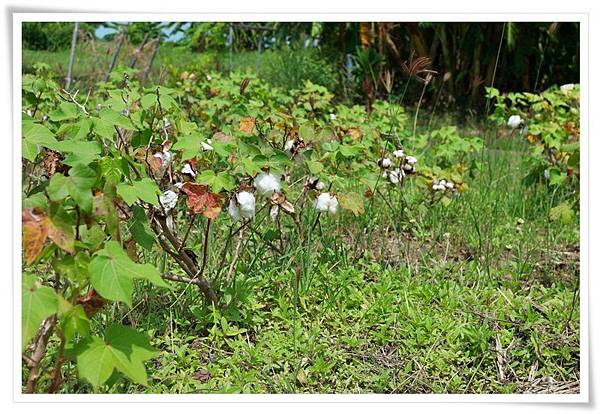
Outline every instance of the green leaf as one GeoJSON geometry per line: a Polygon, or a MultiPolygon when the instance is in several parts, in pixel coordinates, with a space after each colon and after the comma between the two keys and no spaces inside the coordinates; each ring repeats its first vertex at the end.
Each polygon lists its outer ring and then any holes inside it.
{"type": "Polygon", "coordinates": [[[316,175],[318,175],[324,169],[324,165],[321,163],[317,161],[306,161],[307,166],[311,174],[316,175]]]}
{"type": "Polygon", "coordinates": [[[89,266],[90,280],[92,285],[98,292],[103,297],[110,300],[123,302],[131,306],[131,297],[133,289],[133,279],[144,279],[149,281],[155,285],[161,287],[169,287],[161,277],[157,269],[149,264],[138,264],[132,261],[116,241],[108,241],[103,249],[98,252],[96,257],[91,261],[89,266]]]}
{"type": "Polygon", "coordinates": [[[115,368],[115,359],[113,351],[110,346],[105,343],[101,338],[93,337],[78,344],[75,350],[77,354],[77,366],[80,377],[85,379],[91,383],[96,388],[106,382],[113,372],[115,368]]]}
{"type": "Polygon", "coordinates": [[[64,102],[59,105],[59,108],[55,110],[49,114],[50,119],[55,122],[63,121],[77,118],[81,112],[77,105],[73,103],[69,102],[64,102]]]}
{"type": "Polygon", "coordinates": [[[61,152],[70,154],[64,159],[64,164],[71,166],[75,166],[77,164],[87,165],[100,158],[101,148],[97,142],[91,141],[64,140],[53,145],[52,148],[61,152]]]}
{"type": "Polygon", "coordinates": [[[127,273],[122,266],[117,266],[117,260],[110,257],[99,255],[91,261],[88,269],[90,276],[90,281],[92,285],[101,296],[110,300],[123,302],[131,306],[131,298],[133,290],[133,280],[130,274],[127,273]]]}
{"type": "Polygon", "coordinates": [[[183,136],[178,138],[177,142],[173,145],[172,150],[183,150],[182,155],[182,160],[187,160],[193,158],[201,152],[202,148],[203,137],[198,133],[192,133],[192,134],[183,136]]]}
{"type": "Polygon", "coordinates": [[[25,349],[31,339],[38,330],[42,321],[58,311],[58,300],[55,291],[51,288],[46,286],[38,287],[35,276],[25,273],[22,282],[22,349],[25,349]]]}
{"type": "Polygon", "coordinates": [[[44,209],[48,205],[48,201],[43,192],[39,192],[31,195],[23,200],[23,209],[30,208],[39,208],[44,209]]]}
{"type": "Polygon", "coordinates": [[[61,325],[60,325],[62,333],[67,341],[70,341],[77,334],[84,337],[88,336],[90,331],[90,322],[82,306],[83,305],[77,305],[68,310],[61,318],[61,325]]]}
{"type": "Polygon", "coordinates": [[[307,123],[300,125],[298,133],[300,138],[306,142],[314,140],[315,136],[315,132],[312,126],[307,123]]]}
{"type": "Polygon", "coordinates": [[[147,94],[143,96],[140,100],[141,105],[143,109],[147,109],[151,108],[156,105],[158,101],[156,93],[150,93],[152,94],[147,94]]]}
{"type": "Polygon", "coordinates": [[[23,137],[22,146],[22,156],[29,161],[34,161],[39,152],[38,146],[42,146],[49,147],[58,142],[51,131],[44,126],[30,121],[22,122],[22,133],[23,137]]]}
{"type": "Polygon", "coordinates": [[[135,129],[130,119],[124,115],[114,110],[107,108],[105,108],[100,111],[99,117],[104,121],[112,125],[126,129],[131,130],[135,129]]]}
{"type": "Polygon", "coordinates": [[[96,180],[96,173],[90,168],[82,164],[78,164],[69,170],[69,176],[67,177],[59,173],[54,174],[50,180],[47,190],[49,196],[52,201],[59,201],[65,199],[69,194],[77,204],[86,212],[91,211],[92,205],[92,194],[91,189],[96,180]]]}
{"type": "Polygon", "coordinates": [[[77,355],[77,365],[80,376],[86,379],[96,388],[105,383],[111,376],[115,369],[123,373],[133,381],[147,386],[147,376],[143,363],[157,354],[151,346],[146,336],[130,328],[118,325],[111,325],[106,330],[104,339],[93,337],[83,341],[77,345],[75,351],[77,355]]]}
{"type": "Polygon", "coordinates": [[[133,218],[131,221],[131,225],[130,230],[133,237],[136,242],[147,250],[151,251],[155,240],[153,235],[149,232],[148,225],[148,221],[144,209],[138,206],[133,206],[133,218]]]}
{"type": "Polygon", "coordinates": [[[160,190],[154,181],[147,177],[140,180],[132,182],[132,184],[120,183],[122,184],[117,185],[117,193],[128,205],[132,205],[138,199],[157,206],[159,205],[158,196],[161,193],[160,190]]]}
{"type": "Polygon", "coordinates": [[[230,191],[236,186],[234,178],[230,174],[226,172],[220,172],[216,174],[211,170],[204,170],[201,174],[196,177],[196,182],[206,185],[210,186],[212,192],[218,193],[223,190],[230,191]]]}
{"type": "Polygon", "coordinates": [[[111,142],[114,141],[114,137],[115,131],[113,124],[101,118],[91,117],[91,119],[93,124],[92,129],[94,133],[101,137],[109,139],[111,142]]]}

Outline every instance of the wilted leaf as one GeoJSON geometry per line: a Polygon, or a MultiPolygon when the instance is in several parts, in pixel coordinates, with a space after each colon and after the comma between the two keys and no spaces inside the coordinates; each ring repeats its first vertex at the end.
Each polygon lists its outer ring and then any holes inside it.
{"type": "Polygon", "coordinates": [[[345,209],[353,212],[353,214],[357,216],[364,213],[364,205],[363,198],[358,193],[352,192],[342,194],[338,194],[337,196],[340,206],[345,209]]]}
{"type": "Polygon", "coordinates": [[[70,253],[74,253],[74,237],[73,230],[71,226],[65,223],[55,222],[48,218],[47,220],[48,228],[48,236],[57,246],[66,251],[70,253]]]}
{"type": "Polygon", "coordinates": [[[215,219],[221,211],[221,199],[220,194],[212,193],[208,190],[208,186],[189,182],[186,182],[181,189],[187,196],[187,206],[194,214],[203,214],[206,218],[215,219]]]}
{"type": "Polygon", "coordinates": [[[240,120],[240,128],[239,126],[240,131],[244,132],[248,134],[251,134],[255,126],[255,119],[252,117],[245,117],[240,120]]]}
{"type": "Polygon", "coordinates": [[[573,210],[571,208],[568,203],[564,202],[557,206],[550,209],[549,215],[550,221],[555,221],[560,219],[563,224],[568,224],[572,221],[574,214],[573,210]]]}
{"type": "Polygon", "coordinates": [[[357,140],[361,138],[362,135],[360,130],[357,128],[351,128],[347,130],[347,132],[353,140],[357,140]]]}
{"type": "Polygon", "coordinates": [[[48,235],[48,220],[46,215],[42,213],[36,213],[31,209],[26,209],[22,211],[23,236],[24,252],[26,264],[32,264],[41,252],[46,239],[48,235]]]}

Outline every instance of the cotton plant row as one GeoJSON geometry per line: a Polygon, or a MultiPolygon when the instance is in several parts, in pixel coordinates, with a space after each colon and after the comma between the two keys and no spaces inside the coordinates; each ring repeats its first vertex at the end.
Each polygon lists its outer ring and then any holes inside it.
{"type": "MultiPolygon", "coordinates": [[[[390,116],[391,106],[376,103],[368,121],[363,107],[331,106],[332,95],[324,88],[310,83],[295,97],[271,90],[259,81],[242,77],[234,80],[186,76],[180,89],[163,87],[143,88],[125,76],[116,88],[114,80],[99,86],[98,92],[82,100],[76,91],[55,93],[53,82],[28,82],[24,84],[23,138],[24,194],[23,212],[25,268],[30,274],[24,284],[23,301],[32,307],[23,320],[23,349],[27,357],[43,354],[44,343],[34,340],[41,324],[49,336],[57,332],[62,348],[73,349],[78,375],[99,389],[116,370],[140,385],[148,382],[142,363],[155,354],[144,335],[114,323],[97,332],[89,329],[95,314],[102,313],[110,302],[131,306],[136,281],[143,280],[162,289],[170,289],[173,282],[197,286],[208,305],[221,306],[220,286],[210,282],[219,271],[209,262],[212,239],[228,246],[232,237],[249,237],[242,229],[249,227],[258,234],[273,226],[282,227],[281,244],[306,242],[308,233],[322,220],[333,220],[333,216],[365,213],[363,195],[373,191],[382,179],[392,188],[402,188],[407,176],[415,176],[426,167],[403,148],[396,148],[387,155],[379,151],[386,135],[396,127],[384,118],[390,116]],[[124,365],[121,360],[133,342],[145,349],[124,365]],[[48,274],[39,271],[49,264],[57,271],[48,274]],[[93,355],[105,355],[99,363],[93,355]]],[[[28,360],[29,390],[36,390],[41,360],[28,360]]],[[[52,392],[60,390],[63,355],[59,355],[52,392]]],[[[236,255],[224,255],[229,268],[234,268],[236,255]]]]}

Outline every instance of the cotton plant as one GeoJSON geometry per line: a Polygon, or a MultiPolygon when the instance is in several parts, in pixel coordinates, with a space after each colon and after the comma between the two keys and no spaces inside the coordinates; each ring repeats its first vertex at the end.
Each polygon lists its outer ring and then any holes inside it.
{"type": "Polygon", "coordinates": [[[415,173],[415,165],[419,159],[411,155],[406,155],[402,148],[396,148],[392,153],[392,158],[382,157],[378,160],[378,166],[384,170],[381,176],[393,185],[401,184],[405,176],[410,175],[415,173]]]}

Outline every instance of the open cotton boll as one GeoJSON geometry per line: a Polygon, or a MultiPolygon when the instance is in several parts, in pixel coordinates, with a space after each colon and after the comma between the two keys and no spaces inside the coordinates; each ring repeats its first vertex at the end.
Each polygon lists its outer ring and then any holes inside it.
{"type": "Polygon", "coordinates": [[[327,193],[321,193],[315,200],[313,204],[314,208],[321,212],[327,212],[330,214],[336,214],[339,204],[337,198],[326,192],[327,193]]]}
{"type": "Polygon", "coordinates": [[[454,187],[454,183],[452,182],[446,182],[445,187],[448,189],[453,189],[454,187]]]}
{"type": "Polygon", "coordinates": [[[574,89],[575,85],[572,83],[568,83],[570,84],[565,84],[560,86],[560,90],[564,93],[566,93],[574,89]]]}
{"type": "Polygon", "coordinates": [[[334,196],[333,195],[330,199],[329,206],[329,213],[332,214],[332,215],[337,213],[338,208],[339,204],[337,198],[334,196]]]}
{"type": "Polygon", "coordinates": [[[507,122],[507,126],[512,129],[515,129],[520,126],[520,125],[522,121],[521,117],[518,115],[511,115],[508,120],[507,122]]]}
{"type": "Polygon", "coordinates": [[[284,151],[289,153],[291,152],[295,142],[295,140],[291,139],[286,142],[284,147],[284,151]]]}
{"type": "Polygon", "coordinates": [[[236,221],[240,220],[241,216],[241,214],[239,206],[235,199],[232,197],[229,202],[228,211],[229,215],[236,221]]]}
{"type": "Polygon", "coordinates": [[[331,113],[329,115],[331,121],[337,120],[335,119],[337,118],[335,114],[331,113]]]}
{"type": "Polygon", "coordinates": [[[319,180],[315,186],[316,189],[320,191],[324,189],[325,188],[325,184],[321,181],[319,180]]]}
{"type": "Polygon", "coordinates": [[[378,162],[381,167],[384,168],[388,168],[392,165],[392,161],[388,158],[381,158],[378,162]]]}
{"type": "Polygon", "coordinates": [[[402,179],[404,174],[403,174],[402,170],[398,169],[394,169],[396,170],[390,172],[389,177],[390,182],[393,184],[398,184],[402,179]]]}
{"type": "Polygon", "coordinates": [[[245,191],[240,191],[236,196],[237,201],[239,206],[240,215],[245,218],[253,218],[255,214],[255,198],[253,194],[249,192],[245,191]]]}
{"type": "Polygon", "coordinates": [[[545,169],[543,174],[545,179],[548,180],[550,179],[550,173],[548,169],[545,169]]]}
{"type": "Polygon", "coordinates": [[[270,208],[269,215],[272,221],[275,221],[278,215],[279,210],[279,206],[278,205],[274,205],[270,208]]]}
{"type": "Polygon", "coordinates": [[[407,156],[406,158],[406,162],[411,165],[417,163],[417,158],[413,156],[407,156]]]}
{"type": "Polygon", "coordinates": [[[258,174],[254,181],[254,185],[258,192],[262,196],[270,196],[274,192],[279,192],[281,188],[280,177],[274,174],[266,173],[262,173],[258,174]]]}
{"type": "Polygon", "coordinates": [[[207,142],[202,142],[201,145],[203,149],[203,150],[208,151],[212,151],[213,149],[212,145],[209,145],[213,142],[209,139],[208,138],[207,142]]]}
{"type": "Polygon", "coordinates": [[[159,200],[165,211],[165,213],[167,213],[174,208],[176,204],[178,199],[178,195],[174,192],[170,190],[168,190],[164,192],[164,194],[159,196],[159,200]]]}
{"type": "Polygon", "coordinates": [[[188,174],[195,178],[196,174],[189,163],[187,163],[182,167],[181,172],[181,173],[186,174],[188,174]]]}
{"type": "Polygon", "coordinates": [[[446,183],[447,183],[445,179],[441,179],[443,180],[440,180],[439,184],[445,187],[446,183]]]}
{"type": "Polygon", "coordinates": [[[398,149],[394,151],[393,152],[394,157],[399,158],[403,157],[404,155],[404,151],[402,149],[398,149]]]}

